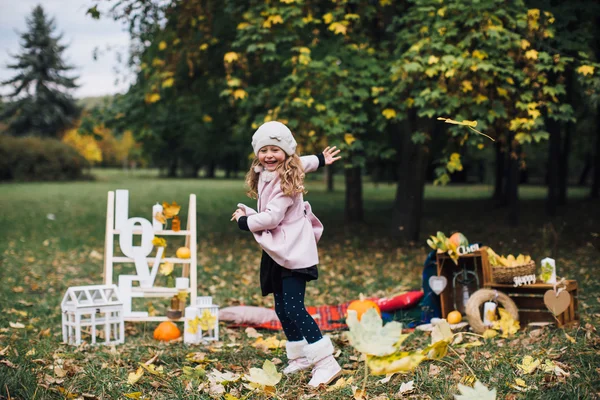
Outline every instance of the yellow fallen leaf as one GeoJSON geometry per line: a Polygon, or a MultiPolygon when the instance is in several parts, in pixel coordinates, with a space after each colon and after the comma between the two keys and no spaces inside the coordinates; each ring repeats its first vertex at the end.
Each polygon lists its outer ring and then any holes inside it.
{"type": "Polygon", "coordinates": [[[127,380],[128,384],[132,385],[138,382],[143,375],[144,373],[144,369],[141,367],[139,367],[136,372],[131,372],[128,374],[128,378],[127,380]]]}
{"type": "Polygon", "coordinates": [[[274,364],[269,360],[265,360],[262,368],[250,368],[250,373],[244,376],[244,379],[250,382],[250,386],[255,388],[264,387],[274,387],[281,380],[282,374],[278,372],[274,364]]]}
{"type": "Polygon", "coordinates": [[[130,393],[123,393],[124,396],[131,399],[141,399],[142,397],[142,392],[132,392],[130,393]]]}
{"type": "Polygon", "coordinates": [[[540,364],[542,362],[538,359],[535,359],[531,356],[528,355],[523,358],[521,364],[517,364],[518,369],[521,371],[526,374],[530,374],[534,372],[540,364]]]}
{"type": "Polygon", "coordinates": [[[140,364],[140,366],[146,370],[148,372],[153,375],[159,376],[164,374],[164,371],[163,366],[156,367],[154,364],[150,364],[148,365],[144,364],[140,364]]]}
{"type": "Polygon", "coordinates": [[[486,329],[482,335],[484,338],[489,339],[494,337],[498,335],[498,333],[496,330],[492,329],[486,329]]]}
{"type": "Polygon", "coordinates": [[[348,377],[350,378],[346,379],[342,377],[337,380],[335,384],[330,386],[327,388],[327,392],[329,392],[337,390],[344,388],[353,382],[353,377],[348,377]]]}
{"type": "Polygon", "coordinates": [[[569,342],[574,343],[576,343],[576,340],[568,334],[565,332],[564,331],[565,336],[569,342]]]}

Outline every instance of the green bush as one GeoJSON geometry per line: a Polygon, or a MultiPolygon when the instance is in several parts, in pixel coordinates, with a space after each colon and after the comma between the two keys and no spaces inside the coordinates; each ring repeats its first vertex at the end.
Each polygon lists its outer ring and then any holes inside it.
{"type": "Polygon", "coordinates": [[[75,150],[69,146],[57,140],[32,137],[17,138],[5,135],[0,135],[0,181],[61,181],[81,179],[83,175],[83,169],[89,167],[89,163],[75,150]]]}

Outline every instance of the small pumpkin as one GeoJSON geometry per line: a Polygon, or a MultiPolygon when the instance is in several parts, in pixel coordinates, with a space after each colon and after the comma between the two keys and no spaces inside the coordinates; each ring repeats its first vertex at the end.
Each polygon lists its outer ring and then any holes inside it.
{"type": "Polygon", "coordinates": [[[462,320],[462,315],[459,311],[453,310],[455,311],[452,311],[448,314],[446,319],[449,324],[457,324],[461,322],[462,320]]]}
{"type": "Polygon", "coordinates": [[[154,331],[154,339],[162,341],[169,341],[174,340],[180,337],[181,333],[176,324],[170,321],[165,321],[160,323],[154,331]]]}
{"type": "Polygon", "coordinates": [[[190,249],[186,247],[179,247],[176,252],[176,254],[177,258],[186,259],[190,258],[191,254],[190,249]]]}
{"type": "Polygon", "coordinates": [[[351,302],[348,307],[348,311],[352,310],[356,312],[358,320],[360,321],[363,314],[369,309],[374,308],[381,317],[381,312],[379,307],[374,301],[363,299],[359,299],[361,300],[356,300],[351,302]]]}
{"type": "Polygon", "coordinates": [[[468,246],[469,244],[468,240],[462,233],[458,232],[452,234],[449,239],[456,247],[463,246],[468,246]]]}

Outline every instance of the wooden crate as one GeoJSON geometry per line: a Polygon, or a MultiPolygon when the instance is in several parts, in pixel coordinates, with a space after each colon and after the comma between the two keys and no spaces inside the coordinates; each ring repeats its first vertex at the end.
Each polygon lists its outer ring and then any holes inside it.
{"type": "Polygon", "coordinates": [[[491,289],[495,289],[504,293],[510,297],[515,303],[519,310],[519,316],[521,327],[525,327],[528,323],[543,322],[547,322],[556,323],[558,327],[579,322],[578,306],[578,285],[576,280],[566,280],[566,290],[571,294],[571,303],[568,309],[561,314],[555,317],[548,309],[544,303],[543,297],[547,290],[554,289],[552,284],[539,283],[528,285],[515,287],[509,284],[488,283],[486,286],[491,289]]]}
{"type": "Polygon", "coordinates": [[[458,265],[445,253],[437,253],[436,259],[437,261],[437,270],[438,276],[445,276],[448,282],[447,286],[444,291],[440,294],[440,302],[442,318],[446,318],[449,312],[454,311],[454,293],[452,285],[452,279],[455,272],[461,271],[464,264],[471,270],[475,269],[478,277],[480,289],[485,287],[491,280],[490,270],[487,251],[487,247],[483,247],[478,251],[461,256],[458,258],[458,265]]]}

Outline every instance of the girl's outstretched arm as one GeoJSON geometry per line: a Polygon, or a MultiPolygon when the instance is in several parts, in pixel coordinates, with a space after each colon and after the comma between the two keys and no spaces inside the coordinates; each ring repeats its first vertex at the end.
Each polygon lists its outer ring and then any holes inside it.
{"type": "Polygon", "coordinates": [[[285,216],[286,211],[293,203],[293,199],[289,196],[280,193],[271,200],[267,205],[265,211],[248,216],[247,223],[250,231],[255,232],[274,229],[281,223],[285,216]]]}
{"type": "Polygon", "coordinates": [[[306,156],[300,157],[303,164],[304,172],[307,173],[316,171],[317,169],[326,165],[330,165],[337,161],[337,160],[341,159],[341,156],[337,156],[341,151],[335,147],[337,146],[329,147],[328,145],[322,153],[315,156],[306,156]]]}

